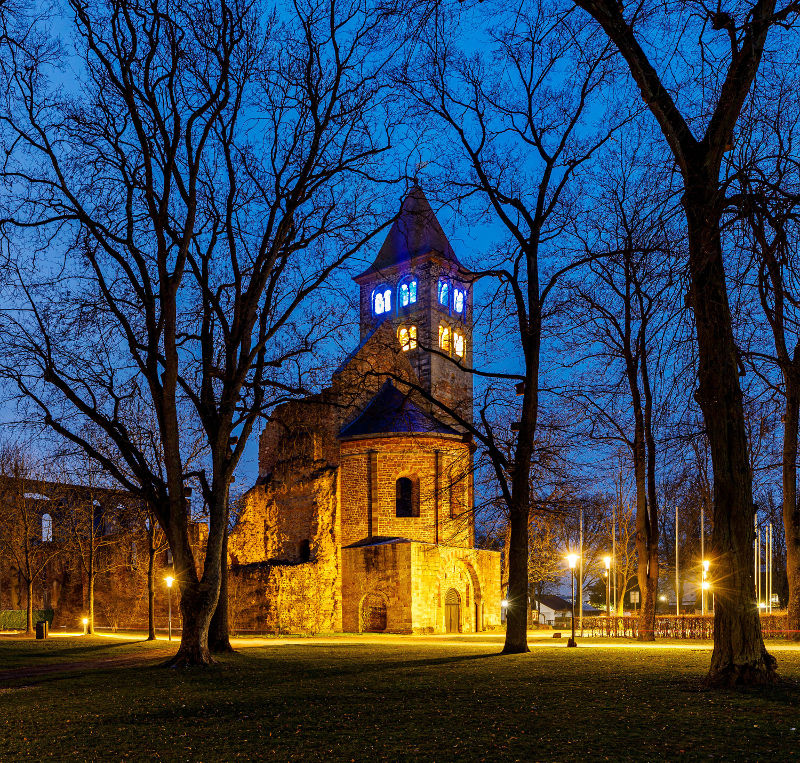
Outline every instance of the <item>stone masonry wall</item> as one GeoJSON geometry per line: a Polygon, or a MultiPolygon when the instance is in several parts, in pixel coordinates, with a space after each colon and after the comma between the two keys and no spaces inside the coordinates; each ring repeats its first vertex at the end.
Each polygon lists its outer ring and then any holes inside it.
{"type": "Polygon", "coordinates": [[[340,448],[342,496],[341,516],[342,532],[341,543],[346,546],[369,538],[369,493],[372,492],[372,537],[398,537],[433,543],[438,542],[454,546],[470,546],[474,519],[471,509],[469,487],[471,461],[469,445],[454,437],[417,435],[361,438],[343,441],[340,448]],[[409,477],[418,484],[419,517],[396,517],[396,482],[401,477],[409,477]],[[439,461],[438,535],[436,519],[436,466],[437,452],[439,461]],[[372,491],[367,490],[368,472],[372,479],[372,491]],[[371,457],[373,466],[368,466],[371,457]]]}
{"type": "Polygon", "coordinates": [[[361,607],[366,594],[377,594],[385,600],[387,609],[387,632],[408,633],[412,632],[411,565],[411,543],[395,541],[376,545],[342,549],[342,629],[346,632],[358,632],[362,631],[361,607]]]}
{"type": "Polygon", "coordinates": [[[460,599],[460,632],[474,632],[499,627],[501,594],[500,579],[500,552],[472,549],[465,549],[416,543],[412,545],[411,564],[413,615],[413,632],[445,633],[445,597],[449,589],[455,589],[460,599]]]}

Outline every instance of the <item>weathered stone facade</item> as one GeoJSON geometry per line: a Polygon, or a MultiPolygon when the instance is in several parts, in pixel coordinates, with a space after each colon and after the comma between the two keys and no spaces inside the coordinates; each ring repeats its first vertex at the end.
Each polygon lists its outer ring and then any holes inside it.
{"type": "Polygon", "coordinates": [[[230,537],[230,609],[235,629],[279,632],[308,631],[470,632],[500,625],[500,565],[498,553],[474,549],[473,446],[456,422],[471,418],[472,381],[465,369],[472,365],[472,311],[466,284],[469,275],[458,262],[420,189],[412,190],[373,267],[356,278],[361,288],[361,341],[321,394],[281,407],[260,437],[259,482],[247,495],[239,520],[230,537]],[[395,308],[375,314],[375,289],[391,291],[381,309],[405,288],[405,306],[398,295],[395,308]],[[458,358],[452,341],[432,353],[443,325],[459,335],[458,358]],[[439,290],[446,277],[449,289],[459,289],[460,302],[443,303],[439,290]],[[426,393],[452,407],[453,417],[431,408],[426,393]],[[400,331],[414,325],[414,346],[400,331]]]}

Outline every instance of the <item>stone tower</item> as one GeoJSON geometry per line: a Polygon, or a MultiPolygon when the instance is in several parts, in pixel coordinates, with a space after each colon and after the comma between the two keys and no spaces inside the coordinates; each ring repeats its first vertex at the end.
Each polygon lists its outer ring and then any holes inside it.
{"type": "Polygon", "coordinates": [[[363,342],[383,322],[389,320],[423,387],[439,401],[451,407],[467,420],[472,421],[473,377],[461,368],[472,368],[472,307],[471,274],[459,262],[421,187],[413,186],[403,201],[400,211],[372,265],[353,279],[360,285],[360,333],[363,342]]]}

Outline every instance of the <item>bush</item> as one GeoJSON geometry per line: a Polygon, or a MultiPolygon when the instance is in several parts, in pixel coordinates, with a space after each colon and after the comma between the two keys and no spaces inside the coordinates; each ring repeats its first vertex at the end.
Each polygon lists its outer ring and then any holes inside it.
{"type": "MultiPolygon", "coordinates": [[[[26,626],[26,610],[0,610],[0,630],[25,630],[26,626]]],[[[48,627],[52,625],[54,614],[52,609],[46,610],[33,610],[33,626],[37,622],[45,619],[48,623],[48,627]]]]}

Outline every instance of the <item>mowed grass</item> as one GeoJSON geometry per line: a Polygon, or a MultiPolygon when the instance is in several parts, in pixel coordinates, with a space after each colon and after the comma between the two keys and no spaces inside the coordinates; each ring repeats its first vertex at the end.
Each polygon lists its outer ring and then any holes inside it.
{"type": "Polygon", "coordinates": [[[410,639],[402,645],[370,642],[325,644],[311,640],[247,648],[221,659],[218,668],[178,671],[157,667],[168,647],[164,642],[148,644],[89,637],[40,642],[0,639],[0,760],[43,758],[94,760],[230,760],[235,758],[289,760],[596,760],[727,759],[784,760],[796,758],[800,724],[800,651],[776,652],[785,685],[765,692],[706,692],[699,690],[711,653],[704,649],[601,648],[588,642],[573,650],[555,644],[533,645],[531,654],[502,657],[494,645],[444,644],[410,639]]]}

